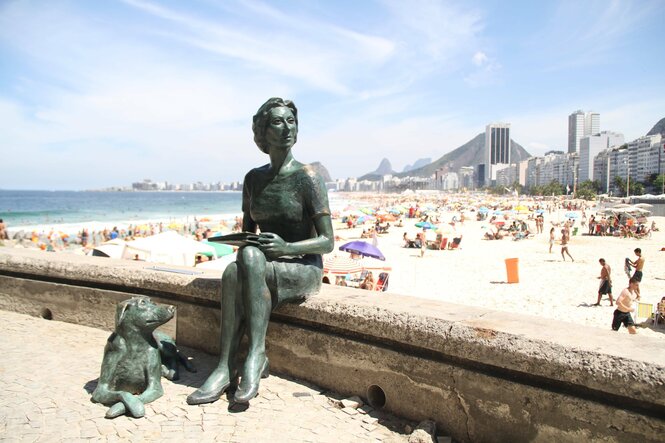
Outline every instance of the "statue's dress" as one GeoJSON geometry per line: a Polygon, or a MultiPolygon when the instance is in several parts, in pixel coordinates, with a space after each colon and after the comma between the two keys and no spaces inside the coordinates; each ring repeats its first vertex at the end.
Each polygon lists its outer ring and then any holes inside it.
{"type": "MultiPolygon", "coordinates": [[[[287,242],[292,243],[316,237],[317,233],[313,222],[319,217],[330,214],[329,204],[324,182],[319,174],[309,165],[303,165],[286,176],[273,176],[270,170],[270,164],[248,171],[244,181],[242,209],[243,213],[248,214],[262,232],[277,234],[287,242]]],[[[307,298],[320,290],[322,279],[322,258],[320,254],[306,254],[297,256],[282,257],[274,259],[267,258],[266,281],[271,294],[273,308],[284,302],[307,298]]]]}

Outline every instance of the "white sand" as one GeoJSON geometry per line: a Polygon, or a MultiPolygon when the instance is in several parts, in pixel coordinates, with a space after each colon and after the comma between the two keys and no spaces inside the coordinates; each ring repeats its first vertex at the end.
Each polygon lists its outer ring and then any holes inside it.
{"type": "MultiPolygon", "coordinates": [[[[599,307],[590,306],[597,301],[600,269],[598,258],[605,258],[612,270],[614,300],[629,281],[623,269],[625,257],[636,258],[632,250],[639,246],[645,258],[644,277],[641,287],[642,302],[656,304],[665,294],[665,253],[659,250],[665,246],[665,217],[649,217],[649,223],[654,219],[662,231],[653,233],[652,238],[640,239],[587,236],[572,236],[569,247],[574,263],[568,257],[563,261],[560,252],[560,228],[556,229],[558,239],[549,255],[548,248],[550,220],[557,220],[554,214],[545,216],[545,232],[527,240],[514,241],[510,238],[492,241],[482,240],[488,222],[468,221],[457,230],[464,234],[460,250],[427,250],[424,257],[420,258],[420,250],[403,248],[402,235],[406,231],[412,239],[419,230],[412,225],[418,220],[406,219],[404,228],[392,227],[390,233],[378,236],[378,246],[393,269],[390,277],[389,292],[480,307],[557,319],[575,324],[598,327],[609,331],[614,307],[609,307],[609,299],[605,297],[599,307]],[[505,258],[519,258],[519,284],[507,284],[505,258]]],[[[335,231],[343,240],[337,242],[336,248],[348,239],[358,238],[362,228],[346,229],[342,228],[335,231]]],[[[638,333],[665,339],[665,326],[653,328],[640,328],[638,333]]],[[[443,219],[449,221],[453,214],[449,212],[443,219]]],[[[535,224],[530,222],[531,229],[535,232],[535,224]]],[[[620,333],[628,333],[623,326],[620,333]]],[[[638,325],[646,319],[638,319],[638,325]]]]}

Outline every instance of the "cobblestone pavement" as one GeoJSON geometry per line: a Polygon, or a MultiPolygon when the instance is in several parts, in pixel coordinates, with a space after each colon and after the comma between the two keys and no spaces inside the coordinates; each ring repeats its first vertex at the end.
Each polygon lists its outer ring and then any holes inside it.
{"type": "Polygon", "coordinates": [[[147,405],[144,419],[132,419],[124,416],[111,420],[103,418],[107,407],[90,402],[90,394],[96,385],[108,332],[82,326],[42,319],[0,310],[0,441],[40,442],[73,441],[157,441],[291,442],[406,442],[405,426],[414,424],[365,406],[364,410],[340,409],[337,402],[341,397],[308,384],[273,374],[261,382],[261,391],[246,410],[234,410],[225,398],[211,405],[187,406],[185,399],[210,371],[214,360],[208,355],[188,349],[183,351],[193,357],[199,372],[194,374],[182,370],[181,379],[175,382],[162,379],[165,396],[147,405]]]}

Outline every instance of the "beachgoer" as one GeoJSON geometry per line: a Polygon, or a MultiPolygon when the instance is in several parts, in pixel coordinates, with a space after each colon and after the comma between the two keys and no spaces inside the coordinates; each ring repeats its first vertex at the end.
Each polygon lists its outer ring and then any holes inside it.
{"type": "Polygon", "coordinates": [[[570,255],[568,248],[569,236],[569,232],[566,226],[565,228],[561,230],[562,237],[561,238],[561,253],[563,260],[564,261],[565,261],[565,257],[564,253],[568,255],[574,263],[574,258],[570,255]]]}
{"type": "Polygon", "coordinates": [[[598,278],[601,280],[598,292],[598,296],[597,303],[593,306],[599,306],[603,295],[608,294],[610,302],[610,306],[613,306],[612,288],[611,275],[611,270],[610,266],[606,262],[604,258],[600,258],[599,262],[601,266],[601,272],[598,278]]]}
{"type": "Polygon", "coordinates": [[[211,403],[218,400],[240,373],[241,378],[233,399],[238,403],[246,403],[257,395],[261,377],[268,375],[269,368],[265,348],[265,339],[271,311],[282,303],[301,300],[318,292],[322,283],[323,264],[321,254],[332,252],[334,239],[330,210],[324,181],[313,167],[297,162],[290,151],[297,139],[298,126],[297,109],[291,101],[272,97],[261,106],[253,119],[254,140],[261,150],[271,158],[268,164],[248,172],[244,179],[242,205],[243,218],[242,231],[255,233],[259,230],[258,240],[250,241],[239,249],[236,260],[225,269],[222,280],[220,355],[218,364],[202,386],[186,398],[189,404],[211,403]],[[246,331],[248,340],[248,351],[244,364],[237,362],[237,348],[246,331]]]}
{"type": "Polygon", "coordinates": [[[3,219],[0,219],[0,240],[7,240],[9,239],[5,223],[4,223],[3,219]]]}
{"type": "Polygon", "coordinates": [[[549,242],[549,253],[552,253],[552,248],[554,244],[555,240],[555,229],[553,226],[550,231],[549,242]]]}
{"type": "MultiPolygon", "coordinates": [[[[632,277],[636,279],[637,281],[641,283],[643,276],[644,258],[642,255],[641,248],[636,248],[634,251],[637,257],[637,259],[633,261],[629,261],[630,265],[636,269],[632,277]]],[[[639,285],[636,291],[637,296],[637,300],[640,300],[640,292],[639,285]]]]}
{"type": "Polygon", "coordinates": [[[639,281],[634,278],[630,278],[628,287],[623,290],[617,300],[617,308],[614,312],[613,316],[612,327],[613,331],[618,331],[622,324],[627,328],[630,334],[637,334],[634,321],[630,313],[636,311],[632,304],[636,297],[636,293],[639,289],[639,281]]]}
{"type": "Polygon", "coordinates": [[[369,272],[366,276],[362,283],[359,285],[360,289],[365,289],[370,291],[374,290],[374,280],[372,272],[369,272]]]}

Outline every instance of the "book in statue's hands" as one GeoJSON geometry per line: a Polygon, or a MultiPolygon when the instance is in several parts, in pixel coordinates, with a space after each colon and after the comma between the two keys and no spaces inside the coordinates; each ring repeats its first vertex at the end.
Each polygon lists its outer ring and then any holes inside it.
{"type": "Polygon", "coordinates": [[[255,233],[247,232],[240,232],[226,235],[211,237],[207,239],[209,242],[213,242],[226,244],[234,246],[245,246],[249,245],[253,246],[257,246],[260,244],[259,239],[259,235],[255,233]]]}

